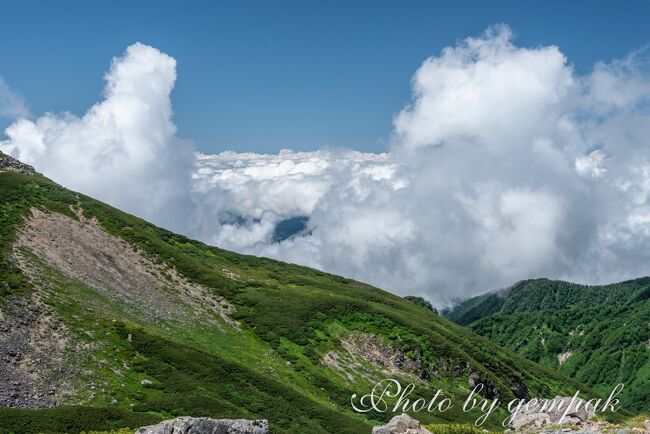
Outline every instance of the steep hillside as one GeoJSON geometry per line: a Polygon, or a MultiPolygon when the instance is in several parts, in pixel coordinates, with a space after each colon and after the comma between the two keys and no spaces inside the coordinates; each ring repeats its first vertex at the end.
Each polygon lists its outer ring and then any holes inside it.
{"type": "MultiPolygon", "coordinates": [[[[61,432],[136,426],[179,415],[269,419],[273,432],[326,433],[363,433],[392,417],[392,413],[355,413],[350,406],[351,393],[367,394],[376,381],[390,376],[417,385],[416,395],[430,398],[439,387],[455,400],[465,399],[471,383],[484,383],[491,394],[506,398],[572,393],[583,386],[554,371],[526,360],[412,302],[367,285],[320,271],[267,259],[232,253],[176,235],[83,195],[65,189],[39,175],[0,171],[0,380],[9,387],[0,388],[0,406],[13,408],[0,409],[0,432],[61,432]]],[[[417,413],[424,423],[473,420],[477,417],[455,408],[443,414],[417,413]]],[[[498,416],[489,422],[499,424],[498,416]]]]}
{"type": "Polygon", "coordinates": [[[467,300],[455,306],[450,310],[446,310],[442,312],[443,316],[456,323],[462,325],[468,325],[480,319],[494,314],[499,312],[505,302],[510,289],[495,291],[480,295],[467,300]]]}
{"type": "Polygon", "coordinates": [[[559,370],[603,392],[620,382],[625,383],[623,401],[629,409],[647,411],[650,407],[650,277],[603,286],[588,286],[544,279],[522,281],[508,289],[473,298],[461,304],[446,315],[460,324],[469,324],[474,331],[530,359],[559,370]]]}

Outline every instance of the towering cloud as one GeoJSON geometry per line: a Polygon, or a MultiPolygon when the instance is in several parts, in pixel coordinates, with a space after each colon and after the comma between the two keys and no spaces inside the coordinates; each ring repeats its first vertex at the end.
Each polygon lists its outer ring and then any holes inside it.
{"type": "Polygon", "coordinates": [[[441,56],[427,59],[415,74],[412,81],[413,102],[395,118],[396,146],[410,148],[439,145],[452,140],[474,139],[478,142],[476,146],[509,146],[513,138],[526,139],[546,124],[545,117],[566,95],[573,82],[571,69],[566,66],[566,59],[556,46],[544,47],[530,50],[518,48],[511,43],[512,35],[510,29],[504,26],[490,28],[482,38],[469,38],[457,46],[444,49],[441,56]]]}
{"type": "Polygon", "coordinates": [[[94,105],[81,118],[70,114],[47,114],[33,121],[25,119],[19,120],[6,129],[7,140],[0,142],[0,148],[41,171],[46,175],[66,186],[94,196],[141,216],[178,229],[185,224],[183,208],[188,201],[187,195],[193,162],[192,147],[175,136],[176,129],[171,119],[172,111],[170,96],[176,77],[176,63],[174,59],[154,48],[138,43],[128,47],[123,57],[114,59],[111,67],[105,78],[104,100],[94,105]]]}
{"type": "Polygon", "coordinates": [[[226,248],[283,259],[354,277],[402,294],[422,295],[439,305],[526,278],[544,276],[594,283],[649,274],[650,212],[650,77],[643,53],[634,53],[625,59],[596,64],[591,74],[577,75],[558,47],[516,47],[509,27],[499,25],[425,60],[412,79],[412,101],[396,115],[389,154],[366,154],[348,150],[284,151],[276,155],[242,154],[192,155],[190,146],[176,138],[169,97],[175,78],[174,60],[152,48],[137,44],[116,60],[107,76],[106,98],[80,118],[69,115],[46,115],[34,121],[16,121],[0,146],[64,184],[99,197],[138,214],[226,248]],[[187,211],[165,222],[171,208],[187,211]],[[293,228],[291,233],[278,236],[279,228],[293,228]]]}

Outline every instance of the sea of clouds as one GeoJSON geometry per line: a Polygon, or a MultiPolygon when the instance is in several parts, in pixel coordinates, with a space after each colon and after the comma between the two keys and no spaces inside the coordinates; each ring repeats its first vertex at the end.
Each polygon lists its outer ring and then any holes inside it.
{"type": "Polygon", "coordinates": [[[509,27],[500,25],[444,49],[439,55],[426,59],[412,77],[412,100],[395,116],[389,151],[378,155],[343,149],[325,149],[313,152],[282,151],[277,155],[226,152],[215,155],[199,154],[190,141],[177,138],[170,97],[176,78],[176,61],[155,48],[138,43],[128,47],[123,57],[115,58],[106,77],[105,97],[80,117],[66,113],[31,118],[24,102],[0,80],[0,115],[17,118],[6,130],[0,148],[60,183],[169,228],[227,249],[299,263],[362,280],[403,295],[421,295],[440,306],[523,279],[542,276],[589,283],[610,282],[650,274],[650,64],[643,50],[609,63],[597,63],[589,74],[579,76],[557,46],[517,47],[509,27]],[[307,223],[298,233],[281,241],[274,236],[279,223],[300,216],[307,223]]]}

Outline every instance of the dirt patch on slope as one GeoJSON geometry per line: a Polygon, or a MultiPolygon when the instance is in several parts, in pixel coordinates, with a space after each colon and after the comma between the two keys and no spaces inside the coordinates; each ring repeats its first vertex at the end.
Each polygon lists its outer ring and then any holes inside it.
{"type": "Polygon", "coordinates": [[[379,373],[385,377],[402,376],[409,377],[415,380],[424,380],[431,377],[432,370],[426,367],[420,357],[413,358],[406,356],[402,350],[386,344],[379,336],[365,333],[353,333],[341,339],[341,344],[345,351],[329,351],[321,358],[321,362],[330,369],[344,375],[350,382],[354,382],[355,375],[371,380],[379,373]]]}
{"type": "Polygon", "coordinates": [[[557,355],[558,361],[560,365],[564,364],[572,355],[573,353],[569,351],[557,355]]]}
{"type": "MultiPolygon", "coordinates": [[[[143,315],[155,322],[162,320],[174,320],[185,322],[192,316],[204,316],[209,320],[217,316],[231,326],[237,326],[237,322],[229,318],[235,307],[222,298],[210,293],[206,288],[190,282],[171,268],[154,262],[135,247],[103,230],[96,219],[88,219],[78,210],[77,220],[56,212],[47,213],[34,208],[17,238],[14,252],[23,268],[28,268],[27,261],[21,258],[20,248],[27,248],[49,265],[67,276],[76,279],[97,290],[108,298],[117,302],[133,313],[143,315]]],[[[29,276],[29,269],[24,270],[29,276]]]]}

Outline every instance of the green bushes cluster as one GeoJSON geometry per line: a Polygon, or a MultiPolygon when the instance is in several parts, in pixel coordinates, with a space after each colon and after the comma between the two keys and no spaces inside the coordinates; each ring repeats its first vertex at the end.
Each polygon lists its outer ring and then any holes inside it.
{"type": "MultiPolygon", "coordinates": [[[[117,325],[118,331],[124,338],[131,334],[129,349],[135,358],[136,353],[144,356],[142,366],[147,376],[156,379],[162,392],[158,398],[147,400],[133,408],[137,411],[162,411],[174,416],[187,415],[225,418],[264,418],[269,420],[274,432],[329,433],[351,433],[370,432],[371,425],[362,419],[352,417],[315,401],[310,397],[268,376],[263,376],[251,370],[220,357],[149,334],[142,330],[128,328],[117,325]]],[[[330,386],[323,381],[322,386],[330,386]]],[[[350,398],[346,395],[346,404],[350,398]]]]}
{"type": "MultiPolygon", "coordinates": [[[[611,285],[593,287],[543,279],[522,282],[501,294],[470,300],[465,306],[461,305],[458,310],[468,319],[479,312],[489,312],[495,305],[490,297],[500,297],[501,308],[478,319],[470,325],[473,330],[499,344],[516,352],[529,359],[559,370],[592,387],[603,394],[608,394],[617,383],[626,384],[621,397],[624,408],[634,411],[647,409],[650,404],[650,396],[647,392],[650,381],[650,327],[650,301],[646,298],[650,290],[650,278],[643,278],[611,285]],[[572,354],[561,363],[558,356],[563,353],[572,354]],[[490,307],[481,306],[482,301],[490,307]]],[[[459,317],[452,312],[449,317],[459,317]]]]}
{"type": "Polygon", "coordinates": [[[467,424],[432,424],[425,427],[433,434],[483,434],[483,429],[480,429],[475,426],[467,424]]]}
{"type": "Polygon", "coordinates": [[[0,408],[0,432],[22,434],[41,433],[45,434],[54,433],[79,433],[83,431],[110,431],[122,428],[136,428],[157,423],[161,420],[160,416],[111,407],[111,408],[72,406],[38,410],[30,409],[0,408]]]}

